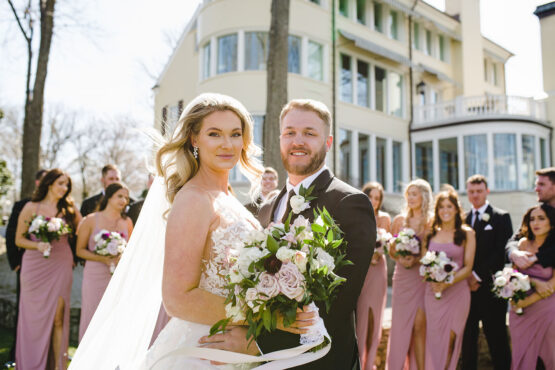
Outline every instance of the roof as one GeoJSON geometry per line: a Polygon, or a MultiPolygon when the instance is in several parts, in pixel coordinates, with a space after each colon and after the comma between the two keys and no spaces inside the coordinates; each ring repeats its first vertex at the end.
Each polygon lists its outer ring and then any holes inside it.
{"type": "Polygon", "coordinates": [[[555,0],[551,2],[543,5],[538,6],[535,11],[534,14],[540,19],[555,14],[555,0]]]}

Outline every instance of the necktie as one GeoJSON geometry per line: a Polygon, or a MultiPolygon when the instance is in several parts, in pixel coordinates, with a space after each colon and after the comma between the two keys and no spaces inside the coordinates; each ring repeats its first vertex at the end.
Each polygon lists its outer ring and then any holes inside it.
{"type": "Polygon", "coordinates": [[[478,210],[475,210],[474,213],[473,223],[472,227],[475,229],[476,229],[479,219],[479,215],[480,215],[478,210]]]}
{"type": "Polygon", "coordinates": [[[291,198],[296,195],[294,189],[291,189],[289,193],[288,192],[286,207],[285,213],[283,214],[281,222],[284,223],[286,220],[289,214],[292,209],[290,202],[291,198]]]}

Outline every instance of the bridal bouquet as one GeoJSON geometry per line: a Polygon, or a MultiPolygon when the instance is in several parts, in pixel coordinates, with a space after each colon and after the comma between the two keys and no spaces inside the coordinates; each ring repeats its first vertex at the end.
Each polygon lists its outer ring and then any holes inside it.
{"type": "Polygon", "coordinates": [[[382,228],[378,228],[377,231],[377,238],[376,242],[375,253],[379,253],[383,255],[388,253],[388,250],[389,244],[392,238],[392,235],[382,228]]]}
{"type": "Polygon", "coordinates": [[[416,234],[414,230],[410,228],[403,228],[398,234],[394,236],[393,241],[395,244],[396,254],[402,256],[411,256],[420,254],[420,241],[416,234]]]}
{"type": "MultiPolygon", "coordinates": [[[[505,267],[504,269],[496,272],[493,277],[493,284],[492,291],[497,297],[513,301],[515,303],[525,298],[527,293],[531,288],[530,282],[528,276],[517,271],[510,267],[505,267]]],[[[523,313],[522,308],[518,308],[515,312],[520,315],[523,313]]]]}
{"type": "MultiPolygon", "coordinates": [[[[453,282],[455,271],[458,270],[458,264],[450,259],[443,251],[438,252],[436,251],[428,251],[420,261],[421,263],[419,274],[424,277],[424,280],[430,282],[445,283],[449,284],[453,282]]],[[[440,299],[442,295],[440,291],[439,293],[435,293],[435,298],[440,299]]]]}
{"type": "MultiPolygon", "coordinates": [[[[103,229],[98,232],[94,237],[95,244],[94,253],[103,256],[110,256],[115,257],[122,254],[127,244],[127,242],[123,234],[113,231],[111,232],[107,230],[103,229]]],[[[110,273],[113,274],[115,270],[115,265],[112,263],[109,268],[110,268],[110,273]]]]}
{"type": "MultiPolygon", "coordinates": [[[[52,217],[47,217],[40,215],[34,215],[32,219],[29,223],[28,231],[24,234],[27,238],[42,241],[40,242],[50,243],[55,240],[59,240],[60,236],[71,233],[71,228],[62,218],[52,217]]],[[[51,246],[43,252],[43,258],[49,258],[51,250],[51,246]]]]}
{"type": "MultiPolygon", "coordinates": [[[[342,233],[326,209],[314,211],[315,222],[311,223],[300,214],[291,224],[292,213],[306,209],[312,188],[306,190],[301,187],[301,195],[304,199],[305,206],[300,206],[300,198],[290,200],[296,203],[285,224],[274,224],[263,231],[256,230],[249,235],[243,249],[232,266],[227,277],[229,281],[226,311],[227,318],[215,324],[209,332],[213,334],[224,329],[229,322],[244,321],[248,328],[248,338],[254,340],[263,332],[271,332],[276,329],[279,313],[283,318],[284,326],[289,326],[295,321],[297,309],[309,304],[314,310],[318,310],[314,302],[324,302],[328,311],[335,296],[337,287],[347,280],[334,273],[339,267],[352,263],[345,259],[345,243],[342,238],[342,233]]],[[[327,344],[326,331],[321,318],[316,325],[310,328],[308,333],[301,335],[301,344],[323,343],[311,350],[318,349],[327,344]]]]}

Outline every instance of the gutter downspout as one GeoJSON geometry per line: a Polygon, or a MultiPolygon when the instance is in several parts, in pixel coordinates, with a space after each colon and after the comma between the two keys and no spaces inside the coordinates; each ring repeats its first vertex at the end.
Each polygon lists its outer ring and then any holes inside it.
{"type": "Polygon", "coordinates": [[[409,13],[408,21],[409,25],[408,29],[409,37],[408,43],[409,59],[409,89],[410,87],[409,96],[409,123],[408,127],[409,167],[409,178],[413,179],[413,170],[412,166],[413,162],[412,153],[413,153],[412,146],[412,140],[411,133],[414,117],[414,96],[413,92],[414,88],[413,75],[413,60],[412,47],[413,29],[412,14],[419,0],[414,0],[413,4],[411,8],[411,13],[409,13]]]}
{"type": "Polygon", "coordinates": [[[337,149],[335,141],[337,137],[336,105],[336,35],[336,0],[332,0],[332,65],[332,124],[333,128],[332,133],[334,139],[333,142],[333,173],[337,175],[336,168],[337,164],[337,149]]]}

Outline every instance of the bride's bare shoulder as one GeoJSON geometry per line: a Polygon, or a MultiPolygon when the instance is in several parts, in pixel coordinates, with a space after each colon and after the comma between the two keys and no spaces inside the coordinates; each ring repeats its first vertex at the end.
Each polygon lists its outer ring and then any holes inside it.
{"type": "Polygon", "coordinates": [[[213,215],[214,211],[213,204],[213,199],[209,192],[201,187],[196,185],[190,185],[186,184],[177,192],[172,205],[170,215],[175,214],[182,216],[194,215],[195,216],[206,216],[213,215]]]}

